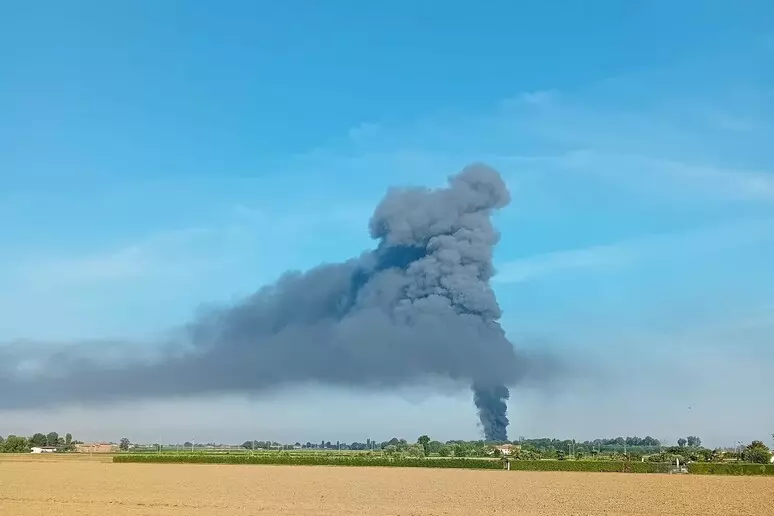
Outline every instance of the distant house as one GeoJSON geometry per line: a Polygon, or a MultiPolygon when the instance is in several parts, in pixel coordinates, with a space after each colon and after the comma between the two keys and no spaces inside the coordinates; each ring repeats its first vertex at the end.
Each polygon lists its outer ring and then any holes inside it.
{"type": "Polygon", "coordinates": [[[118,445],[110,443],[93,443],[91,444],[79,444],[75,445],[75,451],[79,453],[118,453],[118,445]]]}
{"type": "Polygon", "coordinates": [[[44,446],[42,447],[32,447],[30,453],[36,454],[47,453],[54,453],[57,451],[56,447],[44,446]]]}
{"type": "Polygon", "coordinates": [[[504,444],[502,445],[498,445],[494,447],[495,450],[499,450],[500,454],[505,456],[512,455],[520,450],[520,445],[504,444]]]}

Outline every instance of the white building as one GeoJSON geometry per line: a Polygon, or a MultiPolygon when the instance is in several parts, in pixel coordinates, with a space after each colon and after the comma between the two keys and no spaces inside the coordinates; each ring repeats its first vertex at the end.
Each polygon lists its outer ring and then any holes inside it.
{"type": "Polygon", "coordinates": [[[45,447],[32,447],[31,449],[31,453],[35,454],[46,453],[55,453],[57,448],[48,446],[43,446],[45,447]]]}

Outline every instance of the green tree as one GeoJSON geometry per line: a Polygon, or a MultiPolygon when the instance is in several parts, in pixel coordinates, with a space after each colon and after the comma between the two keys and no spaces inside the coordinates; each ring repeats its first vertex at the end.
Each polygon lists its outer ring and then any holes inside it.
{"type": "Polygon", "coordinates": [[[439,453],[442,447],[444,447],[444,444],[439,441],[435,440],[428,442],[427,451],[428,449],[428,455],[436,454],[440,454],[439,453]]]}
{"type": "Polygon", "coordinates": [[[395,455],[398,450],[396,445],[391,444],[384,446],[383,450],[386,455],[391,456],[395,455]]]}
{"type": "Polygon", "coordinates": [[[439,448],[438,453],[441,457],[447,457],[451,455],[452,451],[451,447],[444,445],[443,446],[439,448]]]}
{"type": "Polygon", "coordinates": [[[678,441],[678,446],[682,448],[685,447],[688,441],[684,438],[679,438],[678,441]]]}
{"type": "Polygon", "coordinates": [[[30,451],[30,444],[28,440],[24,437],[9,435],[6,439],[3,445],[2,451],[6,453],[26,453],[30,451]]]}
{"type": "Polygon", "coordinates": [[[29,445],[32,447],[41,447],[46,446],[47,442],[47,436],[41,433],[35,433],[29,440],[29,445]]]}
{"type": "Polygon", "coordinates": [[[49,446],[55,446],[58,444],[59,436],[57,432],[51,432],[47,434],[46,439],[46,445],[49,446]]]}
{"type": "Polygon", "coordinates": [[[742,453],[742,457],[744,461],[753,463],[766,464],[770,462],[771,458],[771,453],[768,447],[761,441],[754,441],[746,447],[742,453]]]}
{"type": "Polygon", "coordinates": [[[422,447],[424,455],[429,455],[429,449],[430,437],[427,435],[423,435],[418,438],[417,443],[422,447]]]}
{"type": "Polygon", "coordinates": [[[464,457],[472,455],[472,448],[464,443],[456,443],[453,448],[453,453],[455,457],[464,457]]]}
{"type": "Polygon", "coordinates": [[[119,449],[123,451],[127,451],[128,450],[130,445],[130,441],[128,438],[124,437],[120,439],[119,449]]]}
{"type": "Polygon", "coordinates": [[[701,447],[702,442],[700,438],[696,436],[688,436],[687,439],[687,446],[692,447],[697,447],[695,448],[701,447]]]}
{"type": "Polygon", "coordinates": [[[409,445],[406,451],[407,455],[411,457],[420,458],[425,457],[425,453],[423,448],[419,445],[409,445]]]}

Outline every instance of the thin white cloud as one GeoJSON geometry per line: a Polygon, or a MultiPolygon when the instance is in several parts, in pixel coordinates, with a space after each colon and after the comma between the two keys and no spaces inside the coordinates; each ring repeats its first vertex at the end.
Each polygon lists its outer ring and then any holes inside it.
{"type": "Polygon", "coordinates": [[[388,170],[398,183],[423,172],[440,175],[471,161],[487,160],[509,172],[515,170],[550,170],[554,184],[559,185],[562,176],[593,177],[615,188],[625,187],[632,195],[684,200],[693,203],[774,201],[774,172],[764,160],[756,167],[743,160],[746,149],[762,138],[768,129],[760,120],[767,115],[758,108],[759,99],[740,106],[723,103],[723,95],[682,102],[679,94],[653,106],[643,107],[634,100],[620,103],[586,102],[582,96],[549,89],[522,93],[502,101],[489,112],[472,115],[426,117],[402,127],[382,124],[367,145],[360,146],[356,140],[345,150],[330,148],[306,155],[305,170],[314,167],[355,171],[353,179],[375,171],[388,170]],[[744,133],[744,138],[732,137],[729,132],[744,133]],[[378,142],[379,152],[374,152],[373,142],[378,142]]]}
{"type": "Polygon", "coordinates": [[[685,232],[679,232],[651,235],[607,245],[602,245],[544,253],[510,261],[498,266],[498,273],[493,280],[498,283],[518,283],[537,280],[563,273],[586,270],[602,271],[624,266],[632,266],[640,262],[675,258],[681,256],[693,256],[714,251],[732,248],[774,238],[774,234],[771,230],[774,225],[774,219],[761,219],[759,220],[748,220],[685,232]]]}
{"type": "Polygon", "coordinates": [[[152,274],[161,272],[168,273],[175,269],[179,270],[184,265],[172,258],[181,249],[210,232],[204,228],[189,228],[156,233],[142,240],[120,248],[86,256],[64,257],[44,257],[26,260],[14,268],[13,280],[17,283],[28,286],[59,288],[70,286],[82,286],[134,280],[152,274]]]}
{"type": "Polygon", "coordinates": [[[274,210],[240,203],[232,205],[232,211],[239,221],[252,226],[263,226],[280,235],[290,235],[309,234],[335,226],[338,230],[357,231],[365,232],[367,228],[367,222],[373,210],[374,202],[353,202],[316,207],[307,206],[305,210],[295,210],[278,217],[274,210]]]}
{"type": "Polygon", "coordinates": [[[528,92],[524,92],[512,98],[506,99],[500,103],[501,108],[508,110],[513,108],[517,109],[526,106],[546,106],[558,100],[560,93],[557,89],[546,89],[544,90],[537,90],[528,92]]]}
{"type": "Polygon", "coordinates": [[[695,200],[774,201],[774,172],[737,169],[642,155],[591,150],[579,150],[571,152],[556,160],[560,167],[604,179],[611,183],[630,187],[641,193],[647,193],[670,197],[684,197],[695,200]]]}

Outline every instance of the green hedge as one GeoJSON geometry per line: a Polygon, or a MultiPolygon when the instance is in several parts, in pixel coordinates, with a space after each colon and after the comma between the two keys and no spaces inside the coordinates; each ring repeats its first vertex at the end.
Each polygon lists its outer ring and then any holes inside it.
{"type": "MultiPolygon", "coordinates": [[[[180,453],[176,454],[123,454],[112,457],[114,463],[176,463],[221,464],[290,465],[324,465],[347,466],[396,467],[450,468],[467,469],[503,469],[503,463],[498,460],[467,458],[442,458],[432,459],[410,458],[371,457],[348,455],[340,456],[325,454],[296,455],[288,454],[228,454],[180,453]]],[[[614,461],[575,461],[541,460],[527,461],[511,460],[511,471],[568,471],[601,472],[656,473],[667,473],[670,469],[670,464],[614,461]]]]}
{"type": "Polygon", "coordinates": [[[755,464],[743,463],[691,463],[687,465],[690,474],[713,475],[735,475],[774,476],[774,465],[755,464]]]}
{"type": "Polygon", "coordinates": [[[199,454],[193,454],[134,454],[118,455],[113,457],[113,462],[120,463],[185,463],[208,464],[246,464],[269,465],[323,465],[346,466],[402,467],[456,468],[463,469],[503,469],[501,461],[463,458],[440,459],[402,458],[323,455],[258,454],[254,455],[244,454],[227,455],[199,454]]]}
{"type": "Polygon", "coordinates": [[[599,461],[585,460],[571,461],[549,460],[526,461],[515,460],[511,462],[511,470],[532,471],[567,471],[590,472],[614,472],[637,473],[669,473],[671,465],[667,463],[653,463],[614,461],[599,461]]]}
{"type": "MultiPolygon", "coordinates": [[[[130,453],[113,456],[113,463],[175,463],[220,464],[293,465],[323,465],[346,466],[446,468],[469,469],[503,469],[503,463],[498,460],[467,458],[437,458],[433,459],[411,458],[370,457],[361,455],[304,454],[263,453],[259,454],[240,453],[236,454],[188,453],[149,453],[145,454],[130,453]]],[[[577,461],[544,460],[511,460],[511,471],[563,471],[596,472],[657,473],[669,473],[672,466],[668,463],[581,460],[577,461]]],[[[715,475],[761,475],[774,476],[774,465],[735,463],[690,463],[687,470],[692,474],[715,475]]]]}

